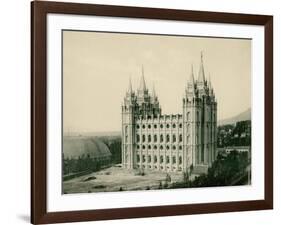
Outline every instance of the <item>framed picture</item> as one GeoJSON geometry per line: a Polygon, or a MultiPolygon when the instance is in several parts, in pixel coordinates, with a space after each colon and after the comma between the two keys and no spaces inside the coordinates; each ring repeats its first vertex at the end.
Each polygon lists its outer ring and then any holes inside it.
{"type": "Polygon", "coordinates": [[[31,3],[32,12],[31,55],[32,136],[31,159],[31,219],[33,224],[163,216],[268,209],[273,209],[273,16],[147,8],[35,1],[31,3]]]}

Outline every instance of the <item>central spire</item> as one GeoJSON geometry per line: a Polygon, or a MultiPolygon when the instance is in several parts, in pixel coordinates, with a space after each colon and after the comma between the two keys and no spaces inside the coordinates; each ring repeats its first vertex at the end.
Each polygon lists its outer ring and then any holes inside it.
{"type": "Polygon", "coordinates": [[[142,64],[142,74],[140,84],[139,90],[141,91],[145,91],[146,89],[146,87],[144,75],[144,69],[142,64]]]}
{"type": "Polygon", "coordinates": [[[203,58],[203,53],[201,50],[201,60],[199,72],[198,82],[201,83],[205,83],[205,75],[204,71],[203,58]]]}

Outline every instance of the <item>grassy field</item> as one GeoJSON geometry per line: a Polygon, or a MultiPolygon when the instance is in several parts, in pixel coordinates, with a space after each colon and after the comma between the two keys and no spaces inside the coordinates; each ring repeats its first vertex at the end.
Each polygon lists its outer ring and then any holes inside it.
{"type": "MultiPolygon", "coordinates": [[[[132,171],[115,166],[106,169],[83,176],[79,177],[63,182],[63,190],[65,194],[72,193],[80,193],[103,192],[121,191],[137,190],[158,189],[160,182],[164,185],[167,173],[158,171],[150,171],[144,175],[137,175],[137,171],[132,171]]],[[[168,173],[171,177],[171,182],[181,181],[183,177],[181,173],[168,173]]]]}

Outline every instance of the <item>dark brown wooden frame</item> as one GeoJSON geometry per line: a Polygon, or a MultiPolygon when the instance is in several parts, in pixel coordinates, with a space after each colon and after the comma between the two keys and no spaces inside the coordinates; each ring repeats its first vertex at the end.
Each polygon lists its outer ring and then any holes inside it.
{"type": "Polygon", "coordinates": [[[273,209],[273,17],[265,15],[256,15],[195,11],[131,7],[85,4],[36,1],[31,3],[31,223],[37,224],[67,222],[114,219],[179,215],[253,210],[273,209]],[[72,14],[140,18],[168,20],[191,21],[238,24],[262,25],[265,29],[265,85],[265,162],[265,200],[260,200],[199,204],[174,205],[164,206],[142,207],[77,211],[55,212],[48,213],[46,209],[46,201],[47,197],[46,186],[46,144],[47,146],[46,135],[47,111],[46,100],[47,59],[46,32],[46,18],[48,13],[72,14]]]}

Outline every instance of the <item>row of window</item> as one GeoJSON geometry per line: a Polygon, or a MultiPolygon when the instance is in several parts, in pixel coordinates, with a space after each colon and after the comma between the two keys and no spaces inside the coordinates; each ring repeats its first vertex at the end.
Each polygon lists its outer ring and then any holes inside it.
{"type": "MultiPolygon", "coordinates": [[[[140,146],[140,145],[135,146],[137,147],[137,149],[143,148],[141,149],[146,149],[146,146],[148,150],[149,148],[149,150],[153,148],[152,147],[151,145],[146,145],[148,146],[144,145],[140,146]]],[[[157,144],[156,146],[155,144],[153,147],[154,150],[157,150],[158,148],[157,144]]],[[[162,146],[161,144],[159,147],[160,150],[163,150],[164,148],[163,144],[162,146]]],[[[176,150],[177,148],[174,144],[172,147],[173,150],[176,150]]],[[[166,150],[169,150],[170,148],[170,147],[168,144],[166,147],[166,150]]],[[[180,150],[182,150],[182,146],[180,144],[179,149],[180,150]]]]}
{"type": "MultiPolygon", "coordinates": [[[[150,165],[148,165],[147,168],[150,169],[159,169],[164,170],[162,171],[170,170],[170,167],[168,166],[167,165],[165,169],[164,166],[159,166],[159,168],[158,167],[157,165],[154,165],[154,167],[150,165]]],[[[182,167],[180,166],[179,165],[178,170],[175,166],[171,168],[173,171],[182,171],[182,167]]],[[[141,165],[137,165],[137,168],[141,168],[145,169],[147,167],[144,165],[140,166],[141,165]]]]}
{"type": "MultiPolygon", "coordinates": [[[[144,142],[146,141],[146,135],[143,134],[141,139],[139,134],[137,134],[136,137],[136,141],[137,143],[141,141],[144,142]]],[[[173,144],[174,143],[177,142],[177,136],[178,135],[175,134],[171,135],[172,139],[173,144]]],[[[152,140],[152,135],[148,134],[150,135],[147,135],[147,142],[151,142],[152,140]]],[[[156,135],[153,135],[153,142],[157,142],[158,140],[158,135],[154,134],[156,135]]],[[[160,134],[159,137],[160,142],[164,142],[164,135],[162,134],[160,134]]],[[[165,140],[166,142],[170,142],[170,135],[168,134],[166,134],[166,138],[165,140]]],[[[179,134],[178,137],[178,141],[181,142],[182,142],[183,138],[182,134],[179,134]]]]}
{"type": "MultiPolygon", "coordinates": [[[[147,126],[148,129],[151,129],[152,127],[151,123],[150,125],[149,123],[147,126]]],[[[176,124],[172,124],[172,128],[176,128],[177,126],[177,125],[176,124]]],[[[157,127],[157,124],[155,124],[153,125],[154,129],[157,129],[158,125],[157,127]]],[[[140,129],[140,125],[138,124],[136,125],[137,129],[140,129]]],[[[144,123],[142,126],[143,130],[144,128],[145,130],[146,126],[144,123]]],[[[166,128],[170,128],[170,124],[166,124],[166,128]]],[[[164,125],[162,124],[160,124],[160,128],[164,128],[164,125]]],[[[178,127],[181,128],[182,128],[182,124],[180,123],[178,126],[178,127]]]]}
{"type": "MultiPolygon", "coordinates": [[[[164,163],[164,159],[166,164],[170,163],[170,156],[167,156],[165,157],[161,155],[159,158],[155,155],[153,157],[150,155],[147,156],[143,155],[142,156],[142,162],[145,163],[147,159],[148,164],[149,163],[152,163],[152,159],[153,159],[153,163],[157,163],[159,159],[160,164],[161,163],[164,163]]],[[[171,162],[172,164],[176,164],[177,162],[177,158],[176,156],[172,156],[171,158],[171,162]]],[[[179,156],[178,159],[178,163],[181,164],[182,164],[182,156],[179,156]]],[[[140,155],[137,155],[137,161],[139,164],[141,157],[140,155]]]]}

